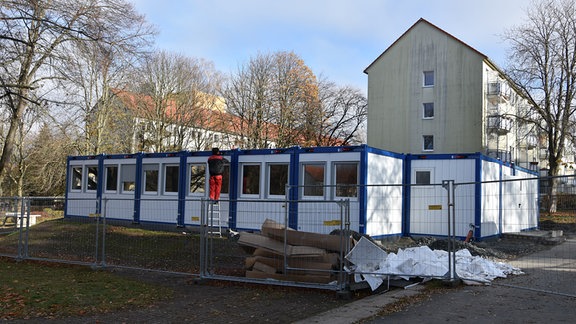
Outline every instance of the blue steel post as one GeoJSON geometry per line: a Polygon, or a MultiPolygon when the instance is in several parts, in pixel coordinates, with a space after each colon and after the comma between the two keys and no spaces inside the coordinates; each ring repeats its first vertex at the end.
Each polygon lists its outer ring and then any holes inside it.
{"type": "Polygon", "coordinates": [[[239,187],[238,186],[238,180],[239,176],[238,172],[239,166],[239,149],[230,150],[229,184],[229,205],[228,226],[231,230],[235,230],[237,225],[236,226],[237,218],[237,204],[239,187]]]}
{"type": "Polygon", "coordinates": [[[64,218],[68,218],[68,207],[67,209],[68,203],[71,177],[70,172],[71,166],[70,168],[70,163],[71,157],[67,157],[66,170],[66,175],[65,180],[66,178],[65,188],[64,207],[64,218]]]}
{"type": "Polygon", "coordinates": [[[360,159],[360,163],[359,167],[360,169],[358,194],[359,212],[359,232],[362,234],[366,234],[367,226],[367,191],[368,163],[368,146],[364,144],[361,146],[360,159]]]}
{"type": "Polygon", "coordinates": [[[402,181],[403,185],[402,192],[403,190],[402,198],[402,236],[408,236],[410,233],[410,212],[411,204],[410,206],[411,184],[411,173],[412,155],[408,154],[403,157],[404,164],[403,175],[403,179],[402,181]]]}
{"type": "Polygon", "coordinates": [[[187,190],[187,182],[188,184],[187,177],[187,152],[183,151],[179,153],[180,162],[179,160],[179,174],[178,191],[177,224],[178,227],[185,227],[185,209],[187,190]]]}
{"type": "Polygon", "coordinates": [[[142,164],[143,154],[139,152],[136,156],[135,186],[134,197],[134,211],[133,222],[137,224],[140,222],[140,217],[141,197],[143,188],[142,187],[142,164]]]}
{"type": "Polygon", "coordinates": [[[482,208],[483,208],[482,203],[482,176],[483,178],[482,171],[482,161],[480,153],[477,153],[475,160],[475,200],[474,205],[475,203],[474,230],[474,239],[478,240],[481,238],[482,208]]]}
{"type": "Polygon", "coordinates": [[[97,207],[96,212],[97,214],[101,214],[102,210],[102,196],[104,184],[105,175],[104,162],[104,156],[105,155],[101,154],[97,156],[98,165],[97,166],[97,189],[96,193],[97,207]]]}
{"type": "Polygon", "coordinates": [[[290,167],[289,174],[290,172],[289,181],[290,185],[289,200],[289,204],[288,227],[293,229],[297,229],[298,223],[298,199],[300,187],[299,186],[299,159],[300,147],[292,147],[290,154],[290,167]]]}

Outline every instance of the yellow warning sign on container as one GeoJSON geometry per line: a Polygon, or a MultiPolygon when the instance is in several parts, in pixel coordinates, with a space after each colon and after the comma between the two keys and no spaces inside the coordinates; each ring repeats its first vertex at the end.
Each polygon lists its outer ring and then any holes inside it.
{"type": "Polygon", "coordinates": [[[442,205],[429,205],[428,208],[430,210],[442,210],[442,205]]]}
{"type": "Polygon", "coordinates": [[[336,226],[341,225],[341,221],[339,220],[328,220],[323,222],[324,226],[336,226]]]}
{"type": "Polygon", "coordinates": [[[102,215],[99,213],[91,213],[90,212],[89,217],[99,217],[102,215]]]}
{"type": "Polygon", "coordinates": [[[199,221],[200,219],[200,217],[198,216],[192,216],[191,219],[193,221],[199,221]]]}

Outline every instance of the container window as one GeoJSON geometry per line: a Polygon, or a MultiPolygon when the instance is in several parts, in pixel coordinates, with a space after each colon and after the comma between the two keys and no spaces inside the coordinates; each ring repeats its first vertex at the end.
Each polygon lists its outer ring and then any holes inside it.
{"type": "Polygon", "coordinates": [[[306,196],[316,197],[320,197],[324,196],[325,174],[325,165],[316,163],[314,164],[303,164],[303,195],[306,196]]]}

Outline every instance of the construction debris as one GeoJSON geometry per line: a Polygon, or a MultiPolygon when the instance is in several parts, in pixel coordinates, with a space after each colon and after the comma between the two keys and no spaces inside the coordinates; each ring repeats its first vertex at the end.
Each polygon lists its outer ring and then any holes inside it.
{"type": "MultiPolygon", "coordinates": [[[[362,237],[354,248],[344,257],[354,265],[347,270],[354,274],[356,281],[366,280],[373,291],[388,278],[396,278],[409,279],[413,277],[432,278],[443,279],[449,271],[448,251],[440,250],[433,250],[426,246],[414,247],[403,249],[399,249],[397,253],[386,253],[379,246],[362,237]]],[[[504,263],[491,261],[478,256],[472,256],[466,248],[455,252],[456,275],[467,284],[487,284],[496,278],[504,278],[510,274],[522,274],[521,270],[504,263]]]]}
{"type": "Polygon", "coordinates": [[[339,256],[341,251],[345,251],[351,244],[349,237],[347,242],[342,236],[296,231],[274,221],[268,219],[262,224],[261,233],[253,233],[243,232],[239,234],[238,244],[252,255],[245,260],[246,272],[246,277],[251,278],[268,279],[326,284],[334,281],[333,270],[339,270],[339,256]]]}

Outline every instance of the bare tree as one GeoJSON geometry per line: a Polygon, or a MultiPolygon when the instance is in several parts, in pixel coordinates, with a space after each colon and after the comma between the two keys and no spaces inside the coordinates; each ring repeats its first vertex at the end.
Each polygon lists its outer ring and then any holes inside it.
{"type": "Polygon", "coordinates": [[[133,92],[138,94],[134,113],[138,120],[138,125],[140,129],[139,150],[155,152],[177,150],[193,147],[204,149],[212,144],[211,133],[204,130],[218,128],[220,118],[214,118],[216,112],[222,109],[223,104],[217,94],[220,90],[221,76],[214,68],[213,63],[180,55],[160,51],[150,56],[146,59],[139,72],[140,82],[133,92]]]}
{"type": "MultiPolygon", "coordinates": [[[[535,109],[536,117],[532,121],[546,137],[547,142],[549,175],[553,177],[557,176],[565,155],[566,145],[570,139],[570,132],[574,125],[576,107],[575,103],[576,87],[576,6],[573,0],[547,1],[533,2],[531,7],[527,11],[527,18],[525,23],[508,31],[505,37],[511,44],[511,50],[509,58],[509,74],[515,82],[536,105],[535,109]]],[[[557,185],[555,177],[549,192],[551,199],[550,211],[554,212],[556,208],[555,197],[557,185]]]]}
{"type": "Polygon", "coordinates": [[[283,147],[300,144],[303,145],[308,145],[313,141],[313,137],[321,119],[321,113],[318,98],[318,92],[316,76],[298,55],[292,52],[278,52],[274,54],[273,86],[272,91],[275,115],[274,122],[278,128],[277,138],[276,141],[278,146],[283,147]]]}
{"type": "Polygon", "coordinates": [[[322,116],[321,117],[321,125],[316,130],[315,145],[322,146],[332,146],[358,144],[363,142],[364,129],[367,116],[367,98],[362,94],[360,90],[347,86],[337,86],[335,83],[324,80],[320,82],[319,90],[322,116]]]}
{"type": "Polygon", "coordinates": [[[173,128],[170,145],[173,150],[191,149],[196,150],[204,150],[214,144],[214,139],[208,132],[202,131],[208,129],[221,132],[227,130],[222,117],[225,102],[218,95],[221,89],[222,79],[221,73],[216,70],[213,63],[205,60],[185,57],[182,61],[178,71],[174,71],[180,84],[181,90],[171,96],[174,109],[170,115],[173,128]]]}
{"type": "Polygon", "coordinates": [[[247,148],[268,148],[275,139],[276,131],[273,124],[274,121],[272,113],[273,106],[272,93],[272,79],[273,61],[271,55],[260,55],[260,54],[250,60],[247,64],[240,66],[236,74],[231,76],[223,92],[223,97],[225,98],[228,111],[238,118],[238,122],[231,125],[233,130],[239,137],[243,139],[241,146],[247,148]]]}
{"type": "Polygon", "coordinates": [[[54,1],[22,0],[2,0],[0,10],[0,85],[2,98],[9,110],[9,121],[0,159],[0,182],[3,177],[7,166],[11,159],[23,115],[28,109],[41,107],[49,84],[53,85],[60,77],[58,68],[68,57],[67,52],[76,44],[87,42],[96,42],[108,44],[117,44],[141,34],[143,29],[148,28],[144,24],[144,18],[135,12],[133,5],[123,0],[103,0],[81,1],[66,0],[54,1]]]}
{"type": "Polygon", "coordinates": [[[76,153],[73,141],[69,141],[73,134],[61,133],[73,128],[64,127],[56,128],[45,122],[40,128],[36,135],[29,138],[30,152],[26,160],[27,164],[27,175],[25,181],[25,195],[44,196],[57,196],[65,194],[65,182],[66,172],[65,165],[67,156],[76,153]]]}
{"type": "MultiPolygon", "coordinates": [[[[146,29],[147,34],[142,34],[125,41],[111,44],[96,42],[75,43],[68,53],[68,59],[64,64],[57,66],[59,74],[66,78],[60,82],[68,95],[64,104],[68,109],[66,124],[71,120],[83,121],[77,124],[79,134],[83,134],[83,140],[76,142],[79,153],[84,155],[117,152],[122,139],[129,137],[124,122],[126,118],[124,110],[116,104],[115,94],[118,90],[125,89],[130,80],[130,72],[134,65],[144,54],[143,50],[149,46],[148,37],[152,35],[151,31],[146,29]]],[[[55,122],[60,122],[55,118],[55,122]]]]}
{"type": "Polygon", "coordinates": [[[253,148],[266,148],[272,146],[285,147],[293,145],[307,145],[314,142],[314,137],[321,121],[321,114],[316,77],[299,56],[292,52],[277,52],[272,54],[260,54],[240,67],[236,75],[231,76],[223,95],[226,101],[228,111],[239,118],[239,122],[235,126],[236,133],[244,139],[243,146],[253,148]]]}

